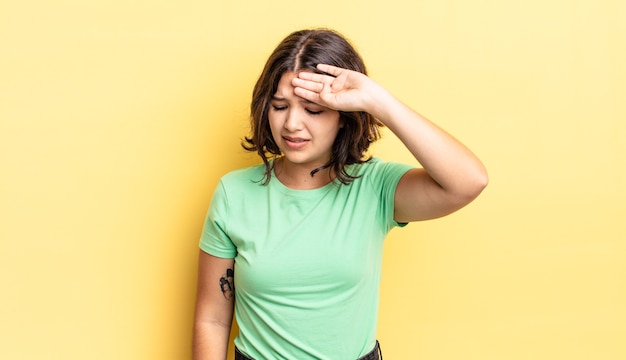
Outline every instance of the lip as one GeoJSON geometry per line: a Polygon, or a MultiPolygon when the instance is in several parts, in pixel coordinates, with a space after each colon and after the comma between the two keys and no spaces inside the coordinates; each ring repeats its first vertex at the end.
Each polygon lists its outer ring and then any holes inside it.
{"type": "Polygon", "coordinates": [[[282,136],[284,137],[282,137],[284,141],[286,146],[291,149],[298,149],[302,148],[308,144],[309,140],[307,139],[296,137],[282,136]]]}

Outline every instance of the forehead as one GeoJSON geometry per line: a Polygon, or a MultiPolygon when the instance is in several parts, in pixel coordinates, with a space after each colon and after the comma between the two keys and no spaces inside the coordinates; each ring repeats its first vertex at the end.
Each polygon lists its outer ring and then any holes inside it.
{"type": "Polygon", "coordinates": [[[280,77],[278,81],[278,85],[276,89],[277,93],[281,91],[281,90],[285,91],[286,90],[293,90],[293,86],[291,86],[291,80],[297,75],[292,71],[285,71],[280,77]]]}
{"type": "Polygon", "coordinates": [[[293,95],[293,87],[291,84],[292,79],[297,75],[291,71],[287,71],[282,74],[279,80],[276,91],[274,96],[283,97],[290,95],[293,95]]]}

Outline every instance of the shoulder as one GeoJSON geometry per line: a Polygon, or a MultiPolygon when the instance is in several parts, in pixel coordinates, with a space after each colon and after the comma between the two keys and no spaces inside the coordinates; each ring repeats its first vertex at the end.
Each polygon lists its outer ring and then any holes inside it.
{"type": "Polygon", "coordinates": [[[213,196],[220,196],[230,203],[236,199],[240,198],[244,198],[253,194],[260,193],[258,192],[267,186],[263,185],[265,167],[261,164],[231,171],[223,175],[220,179],[213,196]]]}
{"type": "MultiPolygon", "coordinates": [[[[241,206],[248,200],[252,199],[259,194],[264,187],[262,181],[265,167],[262,165],[255,165],[250,167],[234,170],[227,173],[221,177],[213,193],[211,206],[217,208],[226,209],[241,206]]],[[[228,212],[224,209],[224,213],[228,212]]]]}
{"type": "Polygon", "coordinates": [[[252,166],[231,171],[222,176],[219,183],[223,186],[246,186],[254,184],[261,184],[263,179],[265,168],[264,164],[258,164],[252,166]]]}
{"type": "Polygon", "coordinates": [[[353,169],[351,169],[352,175],[372,180],[376,179],[383,180],[388,178],[392,178],[398,180],[399,177],[415,166],[397,162],[388,162],[376,157],[373,157],[363,164],[353,165],[353,169]]]}

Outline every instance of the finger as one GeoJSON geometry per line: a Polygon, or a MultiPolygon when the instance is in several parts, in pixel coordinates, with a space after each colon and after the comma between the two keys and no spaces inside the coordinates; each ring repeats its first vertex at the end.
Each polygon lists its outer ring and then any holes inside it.
{"type": "Polygon", "coordinates": [[[294,88],[301,88],[318,93],[322,91],[324,87],[324,83],[322,82],[307,80],[299,78],[293,78],[292,81],[292,86],[294,86],[294,88]]]}
{"type": "Polygon", "coordinates": [[[333,81],[334,77],[327,75],[310,72],[306,71],[299,72],[297,78],[322,83],[329,83],[333,81]]]}
{"type": "Polygon", "coordinates": [[[322,101],[319,93],[314,91],[309,90],[305,88],[299,87],[295,87],[294,89],[294,93],[295,95],[311,102],[315,103],[319,105],[326,106],[324,102],[322,101]]]}
{"type": "Polygon", "coordinates": [[[346,88],[347,80],[347,73],[345,73],[340,76],[336,77],[334,81],[328,85],[330,85],[330,87],[331,91],[336,92],[334,91],[339,91],[346,88]]]}
{"type": "Polygon", "coordinates": [[[341,74],[345,69],[344,69],[334,66],[326,64],[317,64],[317,69],[328,74],[335,76],[335,77],[341,74]]]}

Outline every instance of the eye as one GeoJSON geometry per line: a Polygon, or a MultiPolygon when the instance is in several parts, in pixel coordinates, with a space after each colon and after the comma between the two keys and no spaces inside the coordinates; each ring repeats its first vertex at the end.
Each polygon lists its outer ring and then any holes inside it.
{"type": "Polygon", "coordinates": [[[318,115],[322,113],[324,111],[322,110],[316,111],[308,109],[306,109],[306,112],[312,115],[318,115]]]}
{"type": "Polygon", "coordinates": [[[273,110],[278,111],[286,110],[287,108],[287,106],[283,105],[272,105],[273,110]]]}

